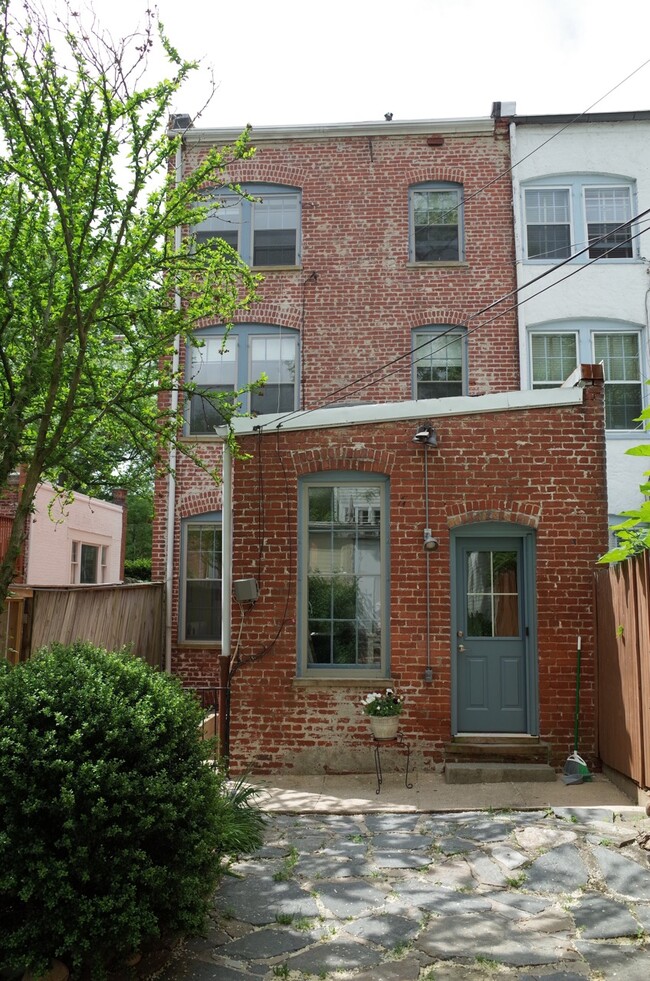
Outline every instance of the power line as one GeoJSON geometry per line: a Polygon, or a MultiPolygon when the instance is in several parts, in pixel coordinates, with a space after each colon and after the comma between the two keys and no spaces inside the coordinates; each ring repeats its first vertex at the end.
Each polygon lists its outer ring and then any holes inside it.
{"type": "MultiPolygon", "coordinates": [[[[594,246],[622,229],[629,228],[650,213],[648,208],[600,236],[592,240],[582,249],[534,277],[530,281],[515,288],[438,334],[437,338],[443,338],[481,316],[560,269],[586,253],[594,246]]],[[[428,341],[390,360],[327,394],[318,405],[303,409],[297,409],[287,413],[279,419],[256,427],[258,431],[271,426],[278,429],[289,420],[314,411],[332,404],[334,397],[344,392],[354,395],[368,387],[370,383],[360,388],[349,389],[400,363],[428,345],[428,341]]],[[[606,252],[579,266],[570,273],[534,294],[500,312],[494,317],[482,322],[466,332],[465,336],[475,332],[480,327],[486,326],[532,299],[563,282],[602,259],[615,249],[620,248],[620,241],[606,252]]],[[[624,241],[632,241],[640,236],[648,228],[644,228],[624,241]]],[[[391,376],[383,373],[379,381],[391,376]]],[[[444,350],[443,346],[434,353],[444,350]]]]}

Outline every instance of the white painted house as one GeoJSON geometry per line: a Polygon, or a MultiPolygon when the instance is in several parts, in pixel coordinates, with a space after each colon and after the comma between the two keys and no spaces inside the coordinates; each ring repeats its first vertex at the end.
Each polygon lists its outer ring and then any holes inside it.
{"type": "MultiPolygon", "coordinates": [[[[642,498],[639,488],[648,459],[624,455],[628,448],[649,438],[636,418],[649,401],[650,388],[644,383],[650,374],[648,335],[650,276],[650,211],[650,143],[650,111],[584,114],[576,118],[568,115],[513,116],[511,123],[512,168],[520,338],[521,384],[524,389],[552,387],[561,384],[580,362],[605,363],[608,506],[611,521],[624,510],[638,506],[642,498]]],[[[561,433],[557,445],[562,450],[561,433]]]]}

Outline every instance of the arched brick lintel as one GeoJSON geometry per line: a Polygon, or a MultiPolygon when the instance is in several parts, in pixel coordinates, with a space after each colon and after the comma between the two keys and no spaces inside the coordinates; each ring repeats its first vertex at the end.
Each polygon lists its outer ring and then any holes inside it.
{"type": "Polygon", "coordinates": [[[541,509],[538,505],[511,503],[505,506],[477,505],[459,506],[455,513],[447,515],[447,524],[450,529],[465,525],[486,522],[503,522],[515,524],[530,528],[538,529],[541,518],[541,509]]]}

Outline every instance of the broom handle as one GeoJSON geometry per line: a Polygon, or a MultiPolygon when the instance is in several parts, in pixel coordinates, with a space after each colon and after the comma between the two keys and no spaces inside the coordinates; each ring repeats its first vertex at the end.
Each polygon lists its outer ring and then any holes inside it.
{"type": "Polygon", "coordinates": [[[581,637],[578,635],[577,642],[577,667],[576,690],[575,722],[574,737],[574,750],[577,754],[578,744],[579,718],[580,692],[581,668],[581,637]]]}

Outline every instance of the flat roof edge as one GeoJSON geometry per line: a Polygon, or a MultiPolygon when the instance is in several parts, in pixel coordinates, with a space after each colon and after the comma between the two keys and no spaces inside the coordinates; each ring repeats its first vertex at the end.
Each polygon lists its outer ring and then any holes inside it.
{"type": "MultiPolygon", "coordinates": [[[[474,133],[487,134],[493,131],[495,123],[491,117],[439,120],[371,121],[352,123],[342,123],[251,127],[252,142],[266,142],[285,139],[311,139],[343,137],[423,135],[437,133],[467,135],[474,133]]],[[[238,139],[245,127],[208,128],[192,127],[182,130],[168,130],[168,136],[178,136],[180,131],[187,144],[206,143],[231,143],[238,139]]]]}
{"type": "Polygon", "coordinates": [[[585,124],[597,122],[611,122],[646,121],[650,120],[650,110],[586,113],[574,115],[566,114],[516,115],[509,118],[517,125],[538,124],[585,124]]]}
{"type": "MultiPolygon", "coordinates": [[[[581,404],[583,399],[582,389],[576,388],[558,388],[554,389],[500,393],[477,396],[468,396],[386,403],[377,403],[306,410],[297,410],[293,413],[263,415],[253,418],[246,417],[232,419],[232,425],[235,436],[244,436],[259,433],[274,433],[278,431],[294,431],[357,426],[421,419],[433,420],[453,416],[567,406],[581,404]]],[[[217,430],[217,435],[225,435],[225,429],[217,430]]]]}

